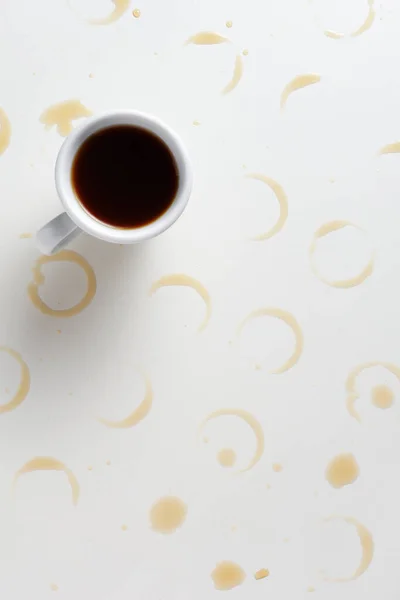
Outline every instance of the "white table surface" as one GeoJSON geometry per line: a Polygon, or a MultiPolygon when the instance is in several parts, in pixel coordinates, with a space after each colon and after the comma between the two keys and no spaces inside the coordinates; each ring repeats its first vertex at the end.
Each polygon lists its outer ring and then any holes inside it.
{"type": "MultiPolygon", "coordinates": [[[[400,248],[399,155],[378,156],[381,146],[400,140],[400,4],[394,0],[375,0],[376,20],[361,36],[334,40],[324,36],[323,30],[356,31],[368,14],[367,0],[249,0],[144,0],[132,5],[118,21],[106,26],[89,25],[87,19],[108,15],[114,6],[107,0],[3,0],[0,15],[0,104],[12,124],[11,144],[0,158],[1,238],[0,344],[19,352],[31,371],[30,393],[19,407],[0,416],[0,596],[5,599],[192,600],[219,597],[210,575],[218,561],[233,560],[247,572],[245,583],[226,593],[233,598],[308,598],[310,585],[321,599],[397,599],[399,591],[400,523],[400,383],[383,368],[366,370],[358,380],[360,424],[346,411],[346,379],[355,366],[370,361],[386,361],[400,366],[399,285],[400,248]],[[64,320],[43,315],[31,303],[26,292],[38,253],[33,239],[20,239],[21,233],[32,233],[61,210],[53,182],[54,161],[63,138],[53,129],[48,132],[38,118],[50,104],[77,98],[96,114],[116,108],[132,108],[155,114],[179,132],[195,164],[195,186],[187,211],[173,228],[153,241],[134,247],[113,246],[83,236],[70,246],[87,259],[97,275],[97,294],[81,314],[64,320]],[[334,280],[354,276],[375,256],[373,274],[356,288],[336,289],[320,281],[311,270],[309,250],[316,229],[333,220],[352,221],[364,231],[347,228],[319,240],[316,262],[322,274],[334,280]],[[247,314],[260,307],[278,307],[294,314],[304,334],[304,350],[296,366],[281,375],[270,374],[293,352],[293,336],[284,323],[268,317],[250,322],[238,340],[236,329],[247,314]],[[163,536],[150,529],[149,507],[164,495],[177,495],[188,504],[187,520],[175,534],[163,536]],[[215,419],[205,429],[210,443],[204,444],[197,428],[209,414],[222,408],[245,409],[259,420],[265,435],[265,452],[255,468],[238,474],[254,453],[255,441],[249,426],[234,417],[215,419]],[[212,316],[204,332],[197,332],[205,307],[193,290],[175,287],[149,295],[150,285],[161,276],[181,272],[201,280],[211,296],[212,316]],[[356,518],[372,532],[375,556],[364,574],[352,582],[325,582],[322,571],[333,577],[350,577],[360,561],[361,549],[355,530],[343,521],[325,522],[332,515],[356,518]],[[278,203],[266,185],[243,177],[253,171],[276,179],[287,193],[290,214],[281,232],[263,243],[248,240],[271,227],[278,215],[278,203]],[[80,498],[75,507],[63,472],[37,472],[21,476],[12,494],[14,474],[36,456],[51,456],[67,464],[80,483],[80,498]],[[356,483],[336,491],[324,478],[329,459],[342,452],[353,452],[361,472],[356,483]],[[150,414],[131,430],[108,429],[96,417],[122,418],[143,400],[143,370],[153,383],[154,401],[150,414]],[[292,93],[283,114],[279,107],[282,90],[296,75],[318,73],[322,82],[292,93]],[[372,386],[389,383],[398,400],[390,410],[380,411],[369,402],[372,386]],[[228,36],[233,43],[213,46],[183,45],[189,36],[206,29],[228,36]],[[235,56],[245,49],[243,78],[230,94],[220,94],[232,75],[235,56]],[[239,459],[234,470],[223,470],[215,460],[218,449],[233,446],[239,459]],[[253,574],[265,566],[271,574],[258,582],[253,574]],[[131,16],[134,7],[142,10],[139,20],[131,16]],[[274,462],[283,465],[280,474],[272,470],[274,462]]],[[[85,274],[75,265],[54,263],[43,268],[47,280],[40,290],[42,298],[56,309],[74,305],[85,293],[85,274]]],[[[7,403],[20,382],[17,361],[2,351],[0,355],[0,403],[7,403]]]]}

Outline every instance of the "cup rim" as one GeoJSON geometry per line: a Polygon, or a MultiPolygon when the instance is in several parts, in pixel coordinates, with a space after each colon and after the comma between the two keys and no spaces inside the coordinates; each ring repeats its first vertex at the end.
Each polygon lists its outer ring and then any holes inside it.
{"type": "Polygon", "coordinates": [[[74,130],[65,140],[60,150],[56,161],[55,172],[55,182],[58,195],[67,213],[80,229],[100,239],[114,243],[137,243],[157,236],[166,230],[180,217],[188,202],[192,187],[193,178],[191,164],[186,148],[177,134],[161,120],[151,115],[136,110],[115,110],[90,118],[82,125],[74,130]],[[179,178],[177,193],[169,208],[154,221],[141,227],[128,229],[115,227],[98,220],[87,211],[79,200],[73,186],[71,176],[73,162],[78,150],[87,138],[99,131],[117,125],[133,125],[147,130],[161,138],[168,147],[174,158],[177,166],[179,178]]]}

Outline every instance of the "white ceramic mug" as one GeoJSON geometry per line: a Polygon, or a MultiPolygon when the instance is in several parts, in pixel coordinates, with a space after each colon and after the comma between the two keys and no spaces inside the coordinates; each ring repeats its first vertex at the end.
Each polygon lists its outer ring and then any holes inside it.
{"type": "Polygon", "coordinates": [[[170,227],[180,217],[188,202],[192,187],[192,169],[185,147],[177,135],[157,118],[138,112],[129,110],[111,112],[100,116],[91,118],[82,126],[73,131],[67,138],[60,149],[55,168],[55,179],[57,191],[64,208],[65,212],[57,216],[38,231],[36,238],[39,249],[43,254],[50,255],[59,251],[83,231],[95,237],[109,242],[123,244],[134,244],[155,237],[170,227]],[[176,162],[179,177],[178,190],[172,203],[168,210],[154,221],[144,226],[127,229],[109,225],[97,219],[86,210],[80,201],[73,187],[71,176],[74,159],[82,143],[90,136],[100,130],[117,125],[132,125],[148,130],[163,140],[170,150],[176,162]]]}

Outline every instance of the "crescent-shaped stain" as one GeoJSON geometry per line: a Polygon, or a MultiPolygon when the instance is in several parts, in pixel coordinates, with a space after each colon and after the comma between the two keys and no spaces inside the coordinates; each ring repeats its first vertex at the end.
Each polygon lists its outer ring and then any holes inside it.
{"type": "Polygon", "coordinates": [[[112,23],[116,21],[123,16],[123,15],[128,9],[130,4],[130,0],[112,0],[113,4],[114,4],[114,8],[110,15],[106,17],[98,19],[91,19],[89,22],[94,25],[107,25],[112,23]]]}
{"type": "Polygon", "coordinates": [[[355,518],[349,517],[338,517],[334,516],[327,519],[325,521],[342,520],[355,528],[361,544],[362,552],[360,563],[353,575],[341,578],[332,578],[328,576],[324,576],[325,581],[332,582],[347,582],[355,580],[365,572],[369,566],[373,558],[374,552],[374,544],[372,536],[369,530],[355,518]]]}
{"type": "Polygon", "coordinates": [[[386,145],[380,149],[379,154],[383,155],[387,154],[391,154],[400,153],[400,142],[397,142],[386,145]]]}
{"type": "Polygon", "coordinates": [[[279,308],[261,308],[253,311],[241,322],[238,328],[238,336],[242,333],[243,328],[247,325],[248,322],[255,318],[267,316],[273,317],[281,320],[291,328],[295,336],[296,342],[294,351],[287,361],[280,367],[272,372],[272,374],[280,374],[292,368],[298,361],[303,350],[304,342],[303,334],[299,324],[292,314],[279,308]]]}
{"type": "Polygon", "coordinates": [[[296,77],[287,84],[284,89],[281,95],[280,106],[282,111],[285,109],[287,101],[290,95],[294,92],[303,88],[317,83],[321,81],[321,76],[317,74],[304,74],[296,77]]]}
{"type": "Polygon", "coordinates": [[[372,361],[372,362],[363,363],[352,370],[347,379],[346,384],[346,393],[347,391],[346,406],[349,414],[358,421],[361,422],[361,418],[355,407],[355,402],[360,398],[356,386],[358,376],[365,370],[375,367],[383,367],[397,377],[397,378],[400,383],[400,368],[391,363],[387,362],[372,361]]]}
{"type": "Polygon", "coordinates": [[[119,429],[125,429],[133,427],[145,418],[149,413],[151,409],[153,401],[153,392],[150,380],[147,376],[144,376],[145,384],[145,395],[143,400],[137,408],[132,413],[122,420],[116,421],[109,420],[101,418],[97,419],[107,427],[119,429]]]}
{"type": "Polygon", "coordinates": [[[52,457],[36,457],[23,465],[16,473],[14,479],[14,488],[17,482],[17,481],[21,475],[32,472],[45,470],[62,471],[66,474],[71,488],[73,505],[77,505],[79,497],[80,489],[78,481],[72,471],[62,462],[52,457]]]}
{"type": "Polygon", "coordinates": [[[340,230],[346,227],[352,227],[358,229],[359,231],[363,231],[359,226],[347,221],[338,221],[340,220],[326,223],[319,228],[315,233],[309,251],[311,266],[316,277],[326,284],[332,287],[345,289],[355,287],[364,282],[368,277],[372,275],[374,267],[374,257],[373,255],[365,268],[356,276],[352,278],[341,280],[328,280],[321,275],[315,265],[314,260],[314,255],[318,240],[333,232],[340,230]]]}
{"type": "Polygon", "coordinates": [[[200,427],[201,431],[209,421],[224,416],[235,416],[241,419],[251,427],[256,438],[256,451],[248,466],[240,470],[241,473],[249,470],[254,467],[261,458],[264,451],[265,442],[263,429],[257,419],[250,413],[242,409],[220,409],[209,415],[203,422],[200,427]]]}
{"type": "Polygon", "coordinates": [[[63,137],[69,136],[73,128],[72,121],[82,118],[91,116],[94,113],[85,106],[78,100],[74,99],[55,104],[46,109],[40,116],[40,122],[45,125],[46,130],[51,129],[54,125],[57,129],[57,132],[63,137]]]}
{"type": "Polygon", "coordinates": [[[11,124],[9,119],[7,115],[4,110],[0,107],[0,155],[3,154],[8,147],[10,143],[11,135],[11,124]]]}
{"type": "Polygon", "coordinates": [[[150,289],[150,295],[154,294],[158,290],[163,287],[176,286],[190,287],[197,292],[204,302],[206,307],[206,314],[205,318],[198,328],[199,332],[205,329],[211,316],[211,300],[208,292],[201,282],[190,276],[183,274],[172,274],[160,278],[160,279],[153,283],[150,289]]]}
{"type": "Polygon", "coordinates": [[[11,356],[19,363],[21,370],[19,387],[14,396],[9,402],[3,405],[0,405],[0,414],[6,413],[15,409],[25,400],[30,388],[30,370],[20,354],[11,348],[5,346],[1,346],[0,351],[6,352],[11,356]]]}
{"type": "Polygon", "coordinates": [[[376,12],[374,8],[375,0],[368,0],[368,13],[364,21],[359,28],[354,31],[347,34],[340,32],[335,31],[328,29],[323,32],[325,36],[330,38],[336,40],[342,39],[346,37],[357,37],[365,32],[370,29],[374,22],[376,16],[376,12]]]}
{"type": "Polygon", "coordinates": [[[286,193],[280,184],[271,178],[259,173],[252,173],[245,176],[248,178],[260,181],[267,185],[274,193],[278,201],[280,209],[280,215],[274,226],[266,232],[259,235],[253,238],[253,241],[263,241],[268,239],[275,235],[283,228],[288,216],[288,203],[286,193]]]}
{"type": "Polygon", "coordinates": [[[203,31],[197,33],[190,37],[188,39],[185,43],[185,45],[193,44],[196,45],[215,45],[225,43],[227,43],[231,40],[217,33],[208,31],[203,31]]]}
{"type": "Polygon", "coordinates": [[[78,314],[84,310],[92,301],[95,295],[97,287],[96,277],[92,268],[86,260],[79,254],[70,250],[64,250],[54,255],[48,256],[41,256],[37,261],[33,269],[33,279],[28,286],[28,294],[34,306],[40,310],[43,314],[55,317],[70,317],[78,314]],[[39,286],[45,283],[45,279],[40,268],[44,265],[52,262],[70,262],[76,264],[82,268],[86,275],[87,279],[87,291],[82,300],[72,307],[67,309],[53,309],[44,302],[39,295],[39,286]]]}
{"type": "Polygon", "coordinates": [[[243,73],[243,60],[241,56],[237,54],[235,61],[234,70],[233,75],[231,80],[221,92],[225,95],[235,89],[242,77],[243,73]]]}

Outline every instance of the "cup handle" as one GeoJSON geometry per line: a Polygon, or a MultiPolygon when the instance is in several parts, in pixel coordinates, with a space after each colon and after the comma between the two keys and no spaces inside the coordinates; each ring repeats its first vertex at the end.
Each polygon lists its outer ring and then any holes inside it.
{"type": "Polygon", "coordinates": [[[63,249],[68,244],[81,233],[80,229],[65,212],[59,215],[50,221],[36,233],[36,241],[39,251],[46,255],[52,255],[63,249]]]}

